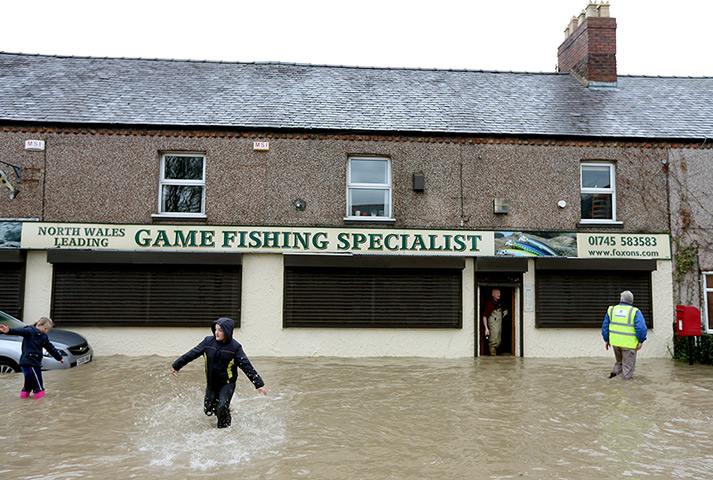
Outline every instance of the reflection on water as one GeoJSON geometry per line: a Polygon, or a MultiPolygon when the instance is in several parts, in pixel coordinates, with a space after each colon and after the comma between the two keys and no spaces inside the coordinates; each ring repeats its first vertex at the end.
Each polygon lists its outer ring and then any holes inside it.
{"type": "Polygon", "coordinates": [[[19,400],[22,375],[0,376],[0,477],[32,479],[181,478],[304,479],[507,479],[512,478],[585,479],[611,478],[692,479],[712,478],[713,464],[713,367],[656,359],[640,359],[633,383],[607,378],[612,361],[602,359],[570,359],[562,360],[498,358],[451,360],[417,359],[253,358],[253,363],[266,381],[269,397],[258,396],[243,375],[233,401],[233,426],[218,431],[215,419],[202,414],[203,372],[199,361],[186,367],[177,378],[170,375],[171,357],[104,357],[82,367],[44,373],[48,395],[42,400],[19,400]]]}

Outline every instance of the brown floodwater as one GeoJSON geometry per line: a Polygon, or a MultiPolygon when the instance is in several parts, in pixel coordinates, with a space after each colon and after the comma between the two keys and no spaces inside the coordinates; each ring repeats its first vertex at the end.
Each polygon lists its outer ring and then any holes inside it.
{"type": "Polygon", "coordinates": [[[713,367],[663,359],[639,359],[634,382],[606,378],[613,361],[602,359],[527,359],[508,357],[451,360],[414,358],[343,359],[339,358],[252,358],[254,364],[265,380],[269,396],[259,396],[242,374],[232,405],[233,426],[218,430],[215,419],[202,414],[203,376],[201,361],[192,362],[175,378],[170,373],[171,358],[111,356],[71,370],[45,372],[46,398],[39,400],[19,400],[22,374],[0,376],[0,479],[173,479],[177,478],[304,479],[603,479],[709,479],[713,477],[713,367]]]}

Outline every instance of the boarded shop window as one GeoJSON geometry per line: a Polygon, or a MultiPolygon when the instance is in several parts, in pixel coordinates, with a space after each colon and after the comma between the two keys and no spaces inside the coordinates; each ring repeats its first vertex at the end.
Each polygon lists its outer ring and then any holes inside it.
{"type": "Polygon", "coordinates": [[[175,216],[202,216],[204,212],[205,190],[205,156],[201,154],[190,154],[164,153],[161,158],[161,177],[159,207],[160,214],[175,216]]]}
{"type": "Polygon", "coordinates": [[[291,267],[285,267],[285,292],[284,327],[357,328],[462,328],[462,269],[418,269],[291,267]]]}
{"type": "Polygon", "coordinates": [[[87,264],[55,263],[54,290],[52,309],[52,318],[60,325],[103,326],[206,326],[219,317],[230,317],[240,326],[241,266],[199,265],[157,265],[87,264]]]}
{"type": "Polygon", "coordinates": [[[634,305],[640,309],[649,328],[653,327],[651,283],[651,273],[647,271],[617,271],[537,270],[536,275],[536,326],[540,328],[574,328],[578,327],[601,328],[608,306],[619,303],[620,292],[630,290],[634,295],[634,305]]]}
{"type": "Polygon", "coordinates": [[[616,221],[615,169],[613,164],[601,163],[581,163],[581,218],[583,223],[591,222],[616,221]]]}
{"type": "MultiPolygon", "coordinates": [[[[22,318],[22,313],[24,273],[25,263],[0,263],[0,270],[3,274],[0,274],[0,310],[13,316],[18,318],[22,318]]],[[[30,324],[35,322],[31,318],[26,320],[32,320],[30,324]]]]}
{"type": "Polygon", "coordinates": [[[388,219],[392,218],[391,201],[391,166],[389,158],[363,157],[351,157],[348,162],[347,179],[347,218],[355,220],[370,220],[381,218],[388,219]]]}

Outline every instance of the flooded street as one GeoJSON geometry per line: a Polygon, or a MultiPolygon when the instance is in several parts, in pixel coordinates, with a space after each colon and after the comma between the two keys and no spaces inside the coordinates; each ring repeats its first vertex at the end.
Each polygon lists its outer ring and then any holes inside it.
{"type": "Polygon", "coordinates": [[[240,478],[245,479],[507,479],[511,478],[564,479],[633,478],[638,479],[711,478],[713,470],[713,367],[661,359],[640,359],[633,383],[607,379],[613,359],[525,359],[508,357],[452,360],[412,358],[356,359],[320,358],[252,358],[267,385],[268,397],[258,396],[242,373],[232,404],[233,426],[218,431],[215,419],[202,413],[204,379],[201,360],[188,365],[176,378],[170,374],[171,357],[100,357],[90,364],[68,370],[45,372],[46,397],[41,400],[19,400],[22,374],[0,376],[0,451],[0,477],[10,479],[240,478]]]}

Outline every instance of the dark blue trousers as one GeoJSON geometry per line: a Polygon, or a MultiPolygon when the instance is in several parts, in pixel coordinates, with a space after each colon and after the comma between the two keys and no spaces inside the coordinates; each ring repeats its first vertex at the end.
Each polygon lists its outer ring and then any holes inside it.
{"type": "Polygon", "coordinates": [[[40,367],[26,366],[21,366],[25,381],[22,390],[24,392],[31,392],[37,393],[44,390],[41,369],[40,367]]]}
{"type": "Polygon", "coordinates": [[[230,403],[235,389],[235,383],[227,383],[219,386],[208,385],[206,388],[204,403],[204,411],[206,415],[211,415],[216,414],[218,417],[218,428],[223,428],[231,425],[230,403]]]}

